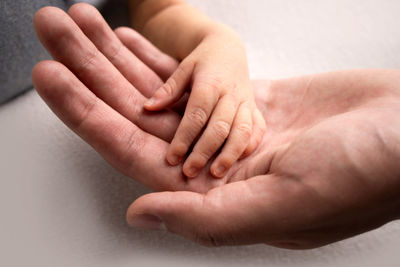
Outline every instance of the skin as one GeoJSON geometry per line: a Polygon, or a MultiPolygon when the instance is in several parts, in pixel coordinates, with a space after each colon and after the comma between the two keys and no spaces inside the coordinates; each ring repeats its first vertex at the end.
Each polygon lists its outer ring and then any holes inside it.
{"type": "Polygon", "coordinates": [[[36,31],[43,44],[57,61],[42,61],[33,70],[32,77],[37,91],[59,118],[94,148],[112,165],[125,174],[157,191],[138,198],[129,208],[127,214],[128,223],[135,227],[167,230],[206,245],[232,245],[262,243],[285,248],[298,249],[314,248],[362,233],[399,218],[400,168],[398,164],[400,157],[400,70],[351,70],[305,76],[272,81],[268,80],[253,82],[257,105],[266,121],[267,129],[260,144],[253,154],[236,162],[222,179],[215,179],[203,169],[196,179],[188,179],[181,173],[181,166],[170,166],[165,161],[169,140],[178,126],[181,116],[179,109],[150,114],[143,110],[143,104],[162,81],[158,76],[173,73],[177,65],[176,61],[163,54],[130,28],[119,28],[113,33],[95,10],[86,6],[69,10],[69,16],[59,9],[48,7],[38,11],[34,20],[36,31]]]}
{"type": "Polygon", "coordinates": [[[183,161],[183,173],[190,178],[196,177],[208,161],[212,160],[213,164],[209,168],[212,175],[217,178],[223,177],[231,167],[241,156],[245,157],[253,152],[261,141],[262,136],[265,129],[265,123],[256,105],[249,76],[245,49],[239,37],[229,28],[212,20],[182,0],[131,0],[132,23],[135,28],[162,50],[177,59],[180,63],[164,84],[158,88],[144,106],[148,111],[159,111],[170,107],[184,97],[188,97],[184,114],[172,140],[166,158],[169,164],[176,165],[183,161]]]}

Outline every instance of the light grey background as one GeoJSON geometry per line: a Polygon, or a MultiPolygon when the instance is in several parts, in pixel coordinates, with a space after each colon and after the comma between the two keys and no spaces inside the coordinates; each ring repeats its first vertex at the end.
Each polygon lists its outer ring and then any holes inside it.
{"type": "MultiPolygon", "coordinates": [[[[64,126],[51,112],[33,90],[0,108],[0,266],[222,266],[372,266],[399,266],[400,222],[393,222],[379,229],[323,248],[306,251],[291,251],[260,245],[239,247],[205,248],[168,233],[146,232],[128,228],[125,223],[125,210],[133,200],[148,191],[143,187],[113,170],[89,147],[64,126]]],[[[242,1],[220,0],[189,0],[195,5],[211,16],[230,25],[238,31],[247,46],[251,73],[254,78],[275,78],[338,69],[379,67],[398,68],[400,64],[400,0],[252,0],[242,1]]]]}

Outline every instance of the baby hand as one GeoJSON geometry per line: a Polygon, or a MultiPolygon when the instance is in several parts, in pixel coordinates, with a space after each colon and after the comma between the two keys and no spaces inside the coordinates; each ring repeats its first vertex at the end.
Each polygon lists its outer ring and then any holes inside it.
{"type": "Polygon", "coordinates": [[[177,69],[162,87],[157,90],[149,101],[145,105],[145,109],[153,111],[160,110],[168,107],[175,103],[191,88],[189,97],[184,115],[172,141],[167,154],[167,161],[172,165],[177,165],[182,161],[194,141],[198,140],[183,166],[183,173],[188,177],[195,177],[219,149],[223,146],[222,150],[214,160],[210,168],[211,174],[216,177],[223,177],[234,163],[242,156],[247,156],[255,150],[261,141],[265,128],[265,122],[256,106],[249,77],[245,50],[242,43],[235,33],[228,29],[223,28],[208,34],[201,40],[199,44],[181,63],[177,69]]]}

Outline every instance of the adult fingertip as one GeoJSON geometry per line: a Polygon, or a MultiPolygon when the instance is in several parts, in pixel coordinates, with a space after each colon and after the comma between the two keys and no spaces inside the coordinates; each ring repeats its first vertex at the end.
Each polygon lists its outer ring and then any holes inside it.
{"type": "Polygon", "coordinates": [[[51,87],[50,85],[56,80],[60,81],[59,80],[63,78],[62,72],[66,69],[61,63],[51,60],[47,60],[37,63],[33,68],[31,73],[32,81],[36,90],[38,91],[40,95],[51,87]],[[57,79],[49,79],[49,77],[56,78],[57,79]]]}
{"type": "Polygon", "coordinates": [[[65,12],[62,10],[56,7],[51,6],[47,6],[40,9],[36,12],[33,18],[33,23],[35,31],[39,39],[42,43],[45,36],[44,33],[45,33],[51,30],[53,30],[48,27],[50,25],[54,25],[54,21],[59,21],[55,18],[61,18],[61,17],[65,12]]]}
{"type": "Polygon", "coordinates": [[[35,13],[34,18],[34,22],[39,22],[44,19],[47,19],[50,14],[53,13],[57,13],[64,12],[64,11],[57,7],[51,6],[47,6],[40,9],[35,13]]]}
{"type": "Polygon", "coordinates": [[[46,74],[46,70],[47,66],[48,65],[46,61],[40,61],[42,62],[38,62],[33,68],[31,72],[31,74],[32,80],[34,84],[45,74],[46,74]]]}

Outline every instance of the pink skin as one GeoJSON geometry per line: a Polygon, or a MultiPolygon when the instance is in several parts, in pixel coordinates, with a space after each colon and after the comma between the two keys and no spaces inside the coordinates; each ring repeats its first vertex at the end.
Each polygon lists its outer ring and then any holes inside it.
{"type": "Polygon", "coordinates": [[[190,54],[183,60],[161,88],[156,91],[149,101],[145,102],[145,108],[152,111],[162,110],[172,105],[190,90],[185,112],[172,141],[167,154],[167,161],[172,165],[176,165],[183,161],[183,173],[190,178],[195,178],[202,168],[212,159],[210,171],[215,178],[221,178],[239,158],[247,156],[253,152],[259,144],[265,131],[265,123],[256,106],[251,83],[249,78],[246,55],[243,44],[234,32],[223,26],[217,26],[202,38],[200,42],[190,54]],[[185,160],[185,155],[189,151],[189,156],[185,160]],[[189,150],[193,144],[193,150],[189,150]]]}
{"type": "Polygon", "coordinates": [[[60,119],[100,153],[109,163],[127,175],[157,191],[169,191],[148,194],[137,199],[128,210],[127,219],[132,226],[155,229],[165,229],[207,245],[223,245],[263,243],[286,248],[300,249],[317,247],[367,231],[399,218],[400,161],[400,70],[352,70],[306,76],[273,81],[258,81],[253,83],[256,101],[268,128],[258,148],[247,158],[237,161],[222,179],[214,179],[203,169],[196,179],[186,179],[181,172],[182,165],[171,167],[165,161],[168,145],[179,123],[181,115],[171,110],[156,114],[147,114],[142,108],[145,101],[162,82],[157,73],[164,78],[176,68],[177,63],[157,50],[135,32],[126,28],[116,30],[117,36],[130,50],[123,46],[98,13],[86,6],[72,7],[68,15],[56,8],[44,8],[35,15],[35,27],[40,40],[57,61],[40,62],[33,70],[32,77],[38,92],[60,119]],[[137,44],[162,61],[155,67],[151,57],[143,53],[131,54],[136,51],[129,43],[136,37],[137,44]]]}

